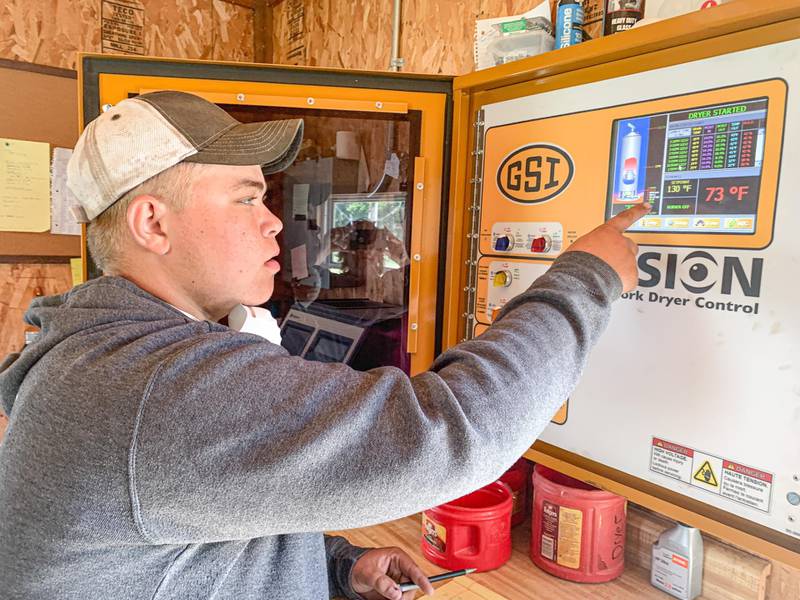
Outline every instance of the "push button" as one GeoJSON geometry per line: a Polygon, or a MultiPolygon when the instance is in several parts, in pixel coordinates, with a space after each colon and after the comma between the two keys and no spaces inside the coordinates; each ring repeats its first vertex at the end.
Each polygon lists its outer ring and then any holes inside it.
{"type": "Polygon", "coordinates": [[[513,242],[509,236],[504,235],[502,236],[498,236],[495,241],[495,250],[503,252],[509,251],[513,246],[513,242]]]}
{"type": "Polygon", "coordinates": [[[548,235],[545,235],[534,238],[531,244],[531,251],[534,253],[545,253],[549,251],[552,247],[552,238],[548,235]]]}
{"type": "Polygon", "coordinates": [[[493,283],[494,287],[506,287],[510,286],[513,280],[513,276],[510,271],[502,270],[495,273],[493,277],[493,283]]]}

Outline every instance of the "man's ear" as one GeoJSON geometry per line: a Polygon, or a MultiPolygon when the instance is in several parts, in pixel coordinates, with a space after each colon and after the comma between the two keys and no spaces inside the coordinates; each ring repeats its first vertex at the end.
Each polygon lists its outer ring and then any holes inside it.
{"type": "Polygon", "coordinates": [[[128,228],[135,242],[143,248],[159,255],[165,255],[170,249],[170,242],[163,226],[163,219],[168,211],[166,203],[154,196],[147,194],[142,194],[134,198],[130,203],[127,210],[126,219],[128,228]]]}

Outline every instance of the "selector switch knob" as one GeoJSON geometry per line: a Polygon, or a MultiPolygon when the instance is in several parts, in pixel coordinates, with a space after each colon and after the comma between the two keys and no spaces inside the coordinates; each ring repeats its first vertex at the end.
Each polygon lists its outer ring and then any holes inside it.
{"type": "Polygon", "coordinates": [[[513,241],[510,236],[504,235],[497,237],[495,241],[495,250],[503,252],[509,252],[513,247],[513,241]]]}
{"type": "Polygon", "coordinates": [[[787,493],[787,500],[791,505],[796,506],[800,505],[800,495],[796,492],[791,492],[787,493]]]}
{"type": "Polygon", "coordinates": [[[506,270],[500,270],[495,273],[493,277],[493,283],[494,287],[509,287],[513,280],[513,276],[511,272],[506,270]]]}
{"type": "Polygon", "coordinates": [[[548,235],[542,235],[534,238],[531,244],[531,251],[534,253],[545,253],[550,251],[552,247],[552,238],[548,235]]]}

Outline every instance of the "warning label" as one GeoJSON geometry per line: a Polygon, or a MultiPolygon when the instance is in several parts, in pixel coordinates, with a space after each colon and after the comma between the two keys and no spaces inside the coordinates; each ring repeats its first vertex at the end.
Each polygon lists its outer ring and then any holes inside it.
{"type": "Polygon", "coordinates": [[[691,477],[692,465],[694,453],[692,449],[657,438],[653,438],[650,469],[656,472],[679,480],[686,481],[691,477]]]}
{"type": "Polygon", "coordinates": [[[709,454],[653,436],[651,450],[650,470],[716,494],[738,503],[766,512],[770,509],[773,474],[709,454]]]}
{"type": "Polygon", "coordinates": [[[103,52],[145,55],[144,28],[144,5],[138,0],[102,0],[102,22],[101,35],[103,52]]]}
{"type": "Polygon", "coordinates": [[[707,459],[698,470],[694,473],[694,479],[712,487],[718,487],[719,485],[718,480],[710,463],[707,459]]]}
{"type": "Polygon", "coordinates": [[[706,459],[702,461],[699,469],[694,471],[694,477],[692,477],[692,485],[697,485],[697,481],[712,488],[719,488],[719,479],[714,471],[714,467],[709,459],[704,457],[706,459]]]}
{"type": "Polygon", "coordinates": [[[730,461],[725,460],[723,463],[721,495],[725,497],[769,513],[773,475],[768,473],[730,461]]]}

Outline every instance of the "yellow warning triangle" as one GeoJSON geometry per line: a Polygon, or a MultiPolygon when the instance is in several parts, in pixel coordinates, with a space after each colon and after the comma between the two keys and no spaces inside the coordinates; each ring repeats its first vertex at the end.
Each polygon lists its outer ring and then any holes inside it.
{"type": "Polygon", "coordinates": [[[707,459],[700,468],[694,473],[694,479],[712,486],[716,487],[719,485],[710,463],[707,459]]]}

